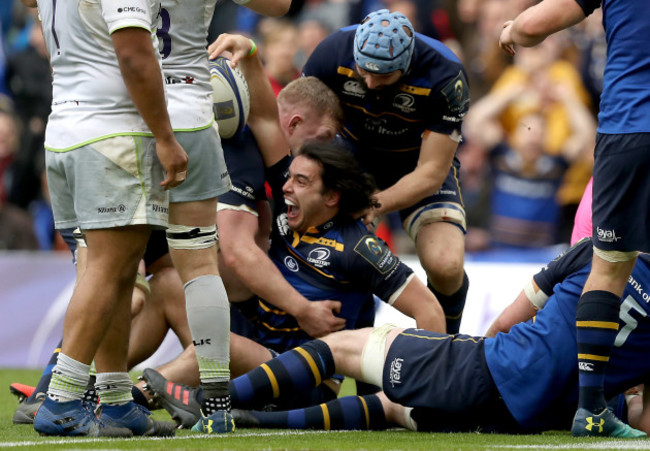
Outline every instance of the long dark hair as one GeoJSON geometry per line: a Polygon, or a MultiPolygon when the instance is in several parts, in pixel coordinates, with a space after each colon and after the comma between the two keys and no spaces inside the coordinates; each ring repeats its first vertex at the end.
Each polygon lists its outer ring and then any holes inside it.
{"type": "Polygon", "coordinates": [[[373,177],[362,170],[352,154],[347,150],[334,142],[307,141],[301,148],[298,154],[318,163],[321,168],[321,178],[326,191],[331,190],[340,192],[339,213],[352,216],[370,207],[378,208],[380,206],[373,194],[378,190],[373,177]]]}

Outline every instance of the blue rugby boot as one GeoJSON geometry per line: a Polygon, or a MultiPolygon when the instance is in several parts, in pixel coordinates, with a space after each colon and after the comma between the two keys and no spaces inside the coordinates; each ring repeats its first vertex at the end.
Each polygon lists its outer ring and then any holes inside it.
{"type": "Polygon", "coordinates": [[[142,406],[131,401],[125,404],[116,406],[101,404],[97,411],[99,417],[106,425],[115,427],[128,428],[136,436],[146,436],[169,437],[175,435],[176,427],[175,423],[153,420],[150,416],[149,410],[142,406]]]}
{"type": "Polygon", "coordinates": [[[191,431],[209,434],[217,434],[233,432],[235,429],[235,423],[231,414],[224,410],[219,410],[206,417],[201,411],[201,417],[197,423],[192,427],[191,431]]]}
{"type": "Polygon", "coordinates": [[[571,432],[573,436],[580,437],[586,436],[595,437],[635,438],[643,438],[648,437],[646,433],[631,427],[615,416],[611,409],[607,408],[597,415],[584,408],[579,408],[575,415],[571,432]]]}
{"type": "Polygon", "coordinates": [[[97,418],[91,404],[82,402],[81,400],[64,402],[55,402],[47,396],[43,403],[39,409],[34,419],[34,429],[42,435],[71,436],[106,437],[132,437],[133,433],[130,429],[119,427],[114,427],[104,424],[101,420],[97,418]]]}

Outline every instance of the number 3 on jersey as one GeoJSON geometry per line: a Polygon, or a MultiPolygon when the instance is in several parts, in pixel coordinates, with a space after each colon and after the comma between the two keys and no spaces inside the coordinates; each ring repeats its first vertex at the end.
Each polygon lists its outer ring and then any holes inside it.
{"type": "Polygon", "coordinates": [[[171,51],[171,37],[169,34],[171,24],[170,15],[168,11],[164,8],[161,8],[160,12],[161,26],[157,29],[156,34],[160,40],[162,45],[161,46],[160,52],[162,56],[162,59],[166,59],[170,55],[171,51]]]}

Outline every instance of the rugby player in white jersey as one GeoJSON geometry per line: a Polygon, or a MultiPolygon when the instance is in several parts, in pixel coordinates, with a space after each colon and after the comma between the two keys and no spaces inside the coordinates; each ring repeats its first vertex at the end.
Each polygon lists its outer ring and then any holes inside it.
{"type": "MultiPolygon", "coordinates": [[[[229,305],[227,295],[218,269],[216,245],[218,237],[216,225],[217,196],[230,190],[230,182],[212,110],[212,93],[208,62],[207,44],[208,28],[215,9],[216,0],[163,0],[157,32],[162,59],[171,121],[177,139],[188,152],[190,159],[187,182],[170,194],[169,224],[167,238],[172,259],[184,284],[187,315],[198,362],[203,396],[202,405],[202,417],[192,430],[207,433],[230,432],[234,427],[230,413],[229,388],[229,305]]],[[[290,5],[290,0],[235,0],[257,12],[270,15],[286,14],[290,5]]]]}
{"type": "MultiPolygon", "coordinates": [[[[80,227],[85,233],[88,245],[87,270],[75,288],[65,317],[63,346],[53,373],[47,398],[36,416],[34,426],[39,433],[50,435],[87,435],[172,434],[173,430],[162,428],[131,400],[132,383],[126,370],[131,295],[138,267],[152,227],[166,227],[168,196],[165,190],[177,186],[186,178],[187,156],[174,136],[166,108],[160,64],[152,43],[155,18],[159,10],[158,2],[147,0],[39,0],[38,6],[53,71],[53,102],[45,137],[47,174],[56,228],[80,227]],[[98,417],[81,399],[86,388],[93,357],[97,368],[97,385],[102,403],[98,417]]],[[[35,6],[33,0],[22,0],[29,6],[35,6]]]]}

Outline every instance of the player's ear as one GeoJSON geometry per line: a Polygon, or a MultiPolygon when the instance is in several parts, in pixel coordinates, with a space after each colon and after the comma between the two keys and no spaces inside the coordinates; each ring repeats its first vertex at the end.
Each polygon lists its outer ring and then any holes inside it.
{"type": "Polygon", "coordinates": [[[291,117],[291,118],[288,125],[289,133],[291,135],[295,132],[296,128],[303,122],[303,118],[300,115],[296,114],[291,117]]]}
{"type": "Polygon", "coordinates": [[[326,206],[330,207],[334,207],[338,205],[341,195],[342,194],[338,191],[333,190],[329,190],[325,193],[324,198],[325,196],[325,202],[326,206]]]}

